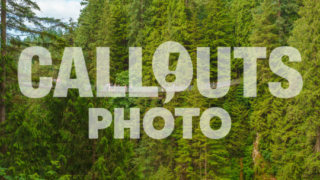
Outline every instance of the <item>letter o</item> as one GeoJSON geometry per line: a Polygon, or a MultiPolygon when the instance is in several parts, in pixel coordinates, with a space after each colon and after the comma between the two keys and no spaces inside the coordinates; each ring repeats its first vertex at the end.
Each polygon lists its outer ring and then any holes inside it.
{"type": "Polygon", "coordinates": [[[174,128],[174,120],[173,116],[170,111],[164,108],[153,108],[146,113],[143,120],[143,126],[146,133],[146,134],[152,138],[157,139],[163,139],[169,136],[172,132],[174,128]],[[155,129],[153,125],[153,122],[155,117],[161,117],[164,119],[165,123],[163,129],[159,130],[155,129]]]}
{"type": "Polygon", "coordinates": [[[220,139],[224,137],[230,132],[231,126],[231,118],[228,112],[221,108],[215,107],[213,108],[207,109],[202,115],[200,119],[200,128],[203,134],[209,138],[212,139],[220,139]],[[221,120],[221,127],[219,130],[215,130],[211,129],[210,125],[210,121],[212,117],[219,117],[221,120]]]}

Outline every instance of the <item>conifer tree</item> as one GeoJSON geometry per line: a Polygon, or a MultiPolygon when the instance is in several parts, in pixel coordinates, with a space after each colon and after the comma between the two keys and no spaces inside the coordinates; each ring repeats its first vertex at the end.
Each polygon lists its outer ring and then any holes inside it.
{"type": "Polygon", "coordinates": [[[300,135],[296,135],[295,141],[293,137],[290,142],[295,142],[294,150],[292,147],[293,153],[298,155],[292,157],[291,163],[286,164],[286,168],[282,171],[284,175],[279,177],[287,178],[285,177],[290,177],[286,170],[290,165],[294,165],[299,168],[296,174],[296,178],[309,179],[316,179],[320,177],[319,169],[320,165],[319,163],[320,143],[320,135],[318,115],[319,104],[317,103],[318,93],[318,81],[317,77],[318,72],[317,70],[319,55],[319,21],[316,19],[320,16],[319,11],[319,1],[305,0],[299,12],[301,18],[296,21],[292,34],[289,40],[290,45],[298,49],[302,56],[302,62],[295,66],[303,76],[304,84],[304,88],[302,91],[288,107],[293,110],[291,111],[296,113],[294,117],[290,112],[290,120],[298,123],[294,130],[300,127],[302,131],[296,131],[296,134],[302,134],[300,135]]]}
{"type": "Polygon", "coordinates": [[[232,19],[234,27],[234,34],[235,38],[233,43],[238,47],[244,46],[248,46],[250,43],[249,38],[252,31],[254,25],[253,20],[253,10],[256,8],[258,4],[257,0],[251,0],[247,1],[243,0],[234,0],[230,2],[231,13],[232,15],[232,19]]]}
{"type": "Polygon", "coordinates": [[[202,22],[203,27],[201,32],[202,38],[201,36],[202,47],[210,47],[211,69],[212,73],[211,76],[212,78],[217,77],[217,47],[228,47],[232,46],[233,36],[229,35],[232,34],[231,23],[229,16],[227,12],[226,2],[222,0],[218,0],[216,1],[209,1],[205,3],[205,11],[204,18],[202,22]]]}
{"type": "Polygon", "coordinates": [[[41,18],[36,16],[34,11],[40,10],[39,6],[34,2],[30,0],[12,1],[2,0],[1,3],[1,70],[1,90],[0,113],[0,123],[5,121],[5,111],[6,101],[5,103],[6,95],[6,67],[11,64],[8,62],[10,59],[9,52],[20,52],[15,46],[23,44],[22,43],[21,39],[12,34],[7,32],[13,30],[22,33],[36,34],[42,36],[40,37],[47,36],[57,39],[61,42],[63,42],[63,40],[47,32],[44,23],[48,23],[54,26],[63,26],[65,25],[58,20],[51,18],[41,18]],[[28,27],[24,22],[28,22],[33,24],[35,28],[28,27]],[[10,46],[7,44],[10,43],[10,46]]]}
{"type": "MultiPolygon", "coordinates": [[[[258,81],[257,85],[259,88],[257,93],[261,96],[255,98],[252,103],[253,104],[252,108],[253,112],[251,118],[256,135],[256,141],[258,152],[260,153],[263,151],[270,151],[271,134],[270,131],[274,126],[274,121],[268,117],[273,112],[272,103],[275,98],[268,92],[267,88],[268,88],[267,84],[273,76],[271,71],[269,67],[268,59],[258,59],[257,66],[257,77],[258,81]]],[[[256,8],[254,12],[253,19],[254,24],[255,24],[253,32],[250,38],[251,46],[256,47],[267,47],[267,58],[271,51],[275,48],[279,46],[279,29],[276,24],[277,16],[277,5],[274,1],[270,0],[264,0],[261,5],[256,8]]],[[[261,165],[264,163],[263,159],[259,157],[254,159],[255,165],[255,173],[256,177],[265,176],[265,172],[261,172],[261,167],[267,165],[261,165]]],[[[269,170],[269,167],[264,168],[269,170]]]]}
{"type": "Polygon", "coordinates": [[[288,120],[292,118],[289,112],[288,108],[291,107],[293,112],[298,113],[297,107],[289,105],[294,102],[291,100],[285,100],[277,98],[270,94],[266,83],[271,81],[280,82],[287,84],[282,78],[272,74],[268,64],[268,56],[273,49],[279,46],[287,44],[287,37],[290,35],[294,20],[297,18],[298,3],[295,1],[280,1],[276,2],[270,1],[264,1],[256,11],[259,14],[254,15],[256,26],[250,39],[252,45],[258,47],[258,46],[267,47],[267,60],[258,60],[258,85],[259,87],[258,94],[262,94],[254,100],[252,110],[253,108],[253,113],[251,117],[256,132],[259,137],[259,142],[258,149],[262,156],[261,163],[256,165],[256,177],[271,175],[279,175],[279,177],[286,179],[299,179],[299,175],[304,169],[297,165],[303,163],[299,159],[302,154],[295,153],[295,149],[301,145],[295,144],[288,144],[291,140],[295,141],[304,139],[304,136],[296,136],[299,132],[292,133],[294,129],[298,128],[295,123],[288,123],[295,121],[297,124],[299,120],[288,120]],[[297,157],[293,162],[292,157],[297,157]],[[263,170],[260,166],[264,166],[263,170]]]}

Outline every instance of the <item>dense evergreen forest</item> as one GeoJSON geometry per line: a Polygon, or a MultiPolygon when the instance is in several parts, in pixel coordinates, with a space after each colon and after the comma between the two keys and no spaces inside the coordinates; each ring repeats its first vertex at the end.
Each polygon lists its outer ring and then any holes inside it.
{"type": "MultiPolygon", "coordinates": [[[[38,18],[34,12],[40,8],[30,0],[1,0],[1,83],[0,166],[0,179],[146,179],[150,180],[189,179],[229,179],[233,180],[266,179],[308,179],[315,180],[320,179],[320,107],[319,100],[320,93],[317,69],[320,64],[317,60],[320,56],[320,0],[83,0],[81,14],[77,21],[62,22],[51,18],[38,18]],[[63,53],[65,47],[82,47],[92,87],[96,82],[96,47],[110,47],[111,82],[120,85],[128,85],[129,47],[143,47],[143,86],[159,86],[152,72],[152,57],[157,47],[166,41],[177,41],[189,51],[194,67],[193,89],[177,93],[169,103],[163,103],[165,99],[124,97],[120,98],[80,98],[78,90],[70,89],[67,98],[53,98],[53,91],[43,99],[32,99],[24,96],[20,91],[17,78],[17,66],[21,50],[31,46],[43,46],[50,51],[53,61],[53,66],[40,66],[36,56],[33,61],[33,82],[38,82],[40,76],[57,77],[63,53]],[[258,93],[257,98],[244,98],[243,93],[243,82],[231,87],[228,94],[222,98],[212,99],[202,96],[197,89],[196,78],[197,47],[210,47],[211,81],[217,81],[217,47],[267,47],[267,53],[280,46],[291,46],[299,50],[303,62],[290,62],[284,57],[283,62],[301,73],[304,83],[302,92],[294,98],[284,99],[273,96],[268,89],[268,82],[281,82],[284,87],[288,86],[288,81],[272,73],[268,59],[259,59],[257,63],[258,93]],[[182,139],[182,117],[176,117],[174,131],[167,139],[158,140],[148,137],[141,126],[141,139],[130,139],[129,130],[125,132],[125,139],[114,139],[113,125],[99,132],[99,139],[94,140],[88,139],[88,109],[92,107],[106,108],[112,112],[116,108],[125,108],[125,118],[130,119],[130,108],[140,108],[142,118],[149,109],[156,107],[164,107],[173,112],[175,107],[200,108],[202,112],[210,107],[221,107],[228,111],[232,119],[232,129],[226,137],[218,140],[210,139],[203,135],[199,126],[199,118],[193,117],[193,139],[182,139]],[[27,38],[22,39],[5,31],[15,30],[29,34],[27,38]],[[35,27],[28,27],[25,22],[33,23],[35,27]]],[[[232,79],[243,79],[243,59],[232,58],[231,73],[232,79]]],[[[154,126],[160,130],[165,122],[160,118],[154,121],[154,126]]],[[[212,119],[212,127],[219,126],[219,119],[212,119]]],[[[170,67],[174,69],[176,65],[174,59],[170,67]]],[[[76,77],[74,70],[71,77],[76,77]]]]}

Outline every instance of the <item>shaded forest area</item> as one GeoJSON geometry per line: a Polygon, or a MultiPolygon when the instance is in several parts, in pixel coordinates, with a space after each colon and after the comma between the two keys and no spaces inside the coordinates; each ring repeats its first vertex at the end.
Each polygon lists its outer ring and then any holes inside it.
{"type": "MultiPolygon", "coordinates": [[[[1,0],[1,85],[0,178],[5,179],[151,179],[229,179],[233,180],[266,179],[320,179],[320,110],[318,85],[320,76],[317,70],[320,56],[320,0],[82,0],[83,9],[77,22],[70,21],[66,23],[50,18],[38,18],[34,12],[40,8],[30,0],[1,0]],[[282,82],[283,87],[288,87],[288,81],[272,73],[268,59],[258,59],[258,98],[243,98],[243,83],[230,87],[230,91],[225,97],[218,99],[209,99],[204,97],[195,89],[179,93],[168,103],[164,104],[163,99],[151,98],[80,98],[78,90],[69,90],[67,98],[53,98],[53,92],[41,99],[31,99],[23,96],[19,89],[17,77],[17,64],[21,50],[29,46],[43,46],[49,50],[53,59],[53,66],[40,66],[35,56],[33,63],[33,81],[38,82],[40,76],[49,76],[57,78],[64,47],[82,47],[91,83],[95,85],[96,61],[96,47],[110,47],[111,63],[111,82],[121,85],[128,85],[128,69],[129,47],[143,47],[143,86],[158,85],[152,71],[152,58],[156,48],[165,41],[175,41],[181,43],[189,52],[196,72],[197,47],[210,47],[211,69],[211,80],[217,82],[217,47],[267,47],[268,53],[279,46],[291,46],[298,49],[302,56],[302,62],[293,63],[284,58],[284,63],[300,72],[304,81],[303,91],[297,96],[289,99],[276,98],[268,91],[268,82],[282,82]],[[94,107],[105,108],[113,112],[114,108],[125,108],[125,118],[130,119],[129,108],[140,108],[142,118],[149,109],[156,107],[164,107],[173,112],[175,107],[200,108],[201,112],[210,107],[221,107],[228,111],[232,119],[232,129],[225,138],[218,140],[209,139],[203,135],[199,127],[199,118],[193,118],[193,139],[182,139],[182,117],[176,117],[174,133],[166,139],[156,140],[149,137],[141,129],[141,140],[129,140],[129,130],[125,132],[125,140],[114,139],[113,125],[99,132],[99,140],[88,140],[88,108],[94,107]],[[29,34],[27,38],[22,39],[6,31],[15,30],[29,34]],[[24,24],[31,21],[35,26],[30,28],[24,24]]],[[[243,78],[243,60],[232,58],[232,79],[243,78]]],[[[164,121],[156,118],[154,125],[157,129],[162,129],[164,121]]],[[[212,127],[219,127],[219,120],[212,119],[212,127]]],[[[176,65],[173,60],[170,69],[176,65]]],[[[196,74],[193,83],[196,88],[196,74]]],[[[76,77],[74,70],[71,77],[76,77]]]]}

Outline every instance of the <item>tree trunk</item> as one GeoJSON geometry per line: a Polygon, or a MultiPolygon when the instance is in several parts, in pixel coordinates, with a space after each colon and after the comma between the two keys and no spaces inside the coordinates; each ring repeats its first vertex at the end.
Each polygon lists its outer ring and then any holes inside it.
{"type": "Polygon", "coordinates": [[[207,142],[205,145],[205,180],[207,179],[207,142]]]}
{"type": "Polygon", "coordinates": [[[5,69],[6,61],[5,63],[6,55],[6,8],[7,0],[1,0],[1,65],[2,71],[1,75],[2,79],[1,88],[1,93],[0,112],[0,122],[4,122],[5,120],[5,93],[6,73],[5,69]]]}
{"type": "MultiPolygon", "coordinates": [[[[95,158],[96,154],[95,156],[96,147],[95,144],[95,140],[93,140],[93,155],[92,159],[93,163],[93,168],[95,165],[95,160],[96,156],[95,158]]],[[[95,180],[95,172],[93,169],[92,180],[95,180]]]]}
{"type": "Polygon", "coordinates": [[[240,175],[239,180],[244,180],[243,173],[243,157],[241,157],[240,160],[240,175]]]}
{"type": "Polygon", "coordinates": [[[281,17],[281,0],[278,0],[278,6],[279,8],[277,16],[280,17],[281,17]]]}
{"type": "MultiPolygon", "coordinates": [[[[200,179],[202,179],[202,173],[201,175],[202,172],[202,168],[201,163],[202,165],[202,160],[200,160],[200,179]]],[[[199,155],[200,159],[202,158],[201,154],[201,150],[202,150],[200,147],[200,157],[199,155]]]]}
{"type": "Polygon", "coordinates": [[[142,30],[143,27],[143,23],[142,25],[143,21],[143,17],[144,9],[144,4],[143,0],[141,0],[140,3],[141,8],[140,17],[140,27],[142,30]]]}
{"type": "Polygon", "coordinates": [[[317,129],[316,142],[315,147],[314,150],[315,148],[315,153],[319,153],[320,151],[320,127],[318,127],[317,129]]]}

